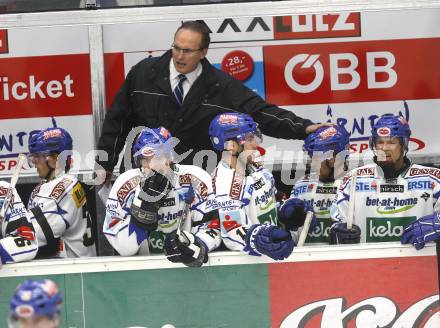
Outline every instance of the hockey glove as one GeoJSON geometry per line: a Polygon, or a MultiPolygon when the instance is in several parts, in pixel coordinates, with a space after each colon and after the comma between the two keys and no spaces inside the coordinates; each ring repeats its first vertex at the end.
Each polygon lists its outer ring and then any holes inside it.
{"type": "Polygon", "coordinates": [[[440,212],[435,212],[435,213],[425,216],[415,221],[408,225],[404,231],[402,236],[401,243],[406,244],[411,243],[418,250],[424,248],[426,242],[434,241],[440,237],[440,212]]]}
{"type": "Polygon", "coordinates": [[[176,263],[182,263],[190,267],[200,267],[204,263],[208,262],[208,254],[206,249],[202,242],[190,232],[182,231],[180,235],[175,232],[173,232],[166,237],[164,244],[164,251],[166,256],[169,261],[176,263]]]}
{"type": "Polygon", "coordinates": [[[255,256],[265,255],[275,260],[282,260],[290,256],[294,248],[294,244],[291,233],[273,225],[261,224],[254,224],[247,230],[246,239],[246,246],[243,251],[255,256]]]}
{"type": "Polygon", "coordinates": [[[329,232],[330,240],[330,245],[345,244],[355,244],[360,243],[361,231],[360,227],[354,224],[352,225],[352,229],[347,229],[347,223],[337,222],[332,225],[329,232]]]}
{"type": "MultiPolygon", "coordinates": [[[[290,198],[283,203],[278,210],[278,218],[280,222],[284,224],[286,230],[292,231],[296,231],[300,227],[304,225],[305,220],[307,212],[313,210],[309,203],[298,198],[290,198]]],[[[309,233],[314,231],[317,224],[317,220],[314,214],[309,229],[309,233]]]]}
{"type": "Polygon", "coordinates": [[[136,193],[131,206],[132,215],[135,224],[148,231],[156,230],[158,224],[157,211],[161,206],[163,201],[172,188],[171,182],[163,175],[155,171],[154,174],[150,176],[143,181],[141,181],[140,188],[137,193],[136,193]]]}
{"type": "Polygon", "coordinates": [[[192,186],[193,185],[189,186],[188,191],[184,193],[181,197],[182,200],[187,204],[191,204],[194,198],[194,190],[192,186]]]}

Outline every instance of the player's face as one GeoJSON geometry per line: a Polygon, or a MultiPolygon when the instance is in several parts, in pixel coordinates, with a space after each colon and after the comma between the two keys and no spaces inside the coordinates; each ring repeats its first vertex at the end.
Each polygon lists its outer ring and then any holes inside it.
{"type": "Polygon", "coordinates": [[[395,164],[399,162],[402,158],[402,154],[403,150],[399,137],[378,137],[375,142],[375,146],[377,158],[379,162],[386,164],[395,164]]]}
{"type": "Polygon", "coordinates": [[[208,49],[200,49],[202,40],[202,36],[200,33],[196,32],[186,29],[181,29],[176,33],[172,49],[172,57],[174,65],[177,71],[182,74],[186,74],[191,72],[195,70],[198,64],[206,55],[208,49]]]}
{"type": "Polygon", "coordinates": [[[49,155],[51,156],[40,154],[33,154],[31,158],[31,162],[33,166],[37,169],[38,174],[40,178],[46,178],[50,171],[50,168],[55,169],[57,164],[57,156],[55,155],[49,155]]]}
{"type": "Polygon", "coordinates": [[[150,156],[142,159],[141,163],[144,172],[148,172],[152,170],[159,172],[168,172],[170,169],[170,160],[165,156],[150,156]]]}
{"type": "Polygon", "coordinates": [[[31,159],[32,164],[37,170],[38,174],[41,178],[45,178],[48,174],[50,170],[47,159],[48,156],[40,154],[34,154],[31,159]]]}
{"type": "Polygon", "coordinates": [[[248,133],[245,138],[245,139],[242,144],[243,146],[243,150],[247,157],[247,162],[249,163],[254,162],[255,158],[253,157],[257,155],[255,151],[258,150],[262,142],[262,136],[259,130],[257,132],[253,133],[248,133]]]}
{"type": "Polygon", "coordinates": [[[48,317],[44,316],[38,316],[40,317],[21,318],[17,320],[19,321],[15,323],[12,327],[17,328],[59,328],[59,320],[57,319],[49,319],[48,317]]]}

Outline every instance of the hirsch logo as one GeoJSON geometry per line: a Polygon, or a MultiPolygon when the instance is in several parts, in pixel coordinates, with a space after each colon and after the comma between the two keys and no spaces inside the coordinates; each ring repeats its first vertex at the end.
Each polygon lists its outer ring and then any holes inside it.
{"type": "MultiPolygon", "coordinates": [[[[284,70],[284,77],[287,84],[291,89],[299,93],[311,93],[320,87],[324,79],[324,68],[321,62],[319,54],[298,54],[291,58],[287,63],[284,70]],[[302,71],[313,69],[314,69],[315,76],[311,82],[305,83],[298,82],[298,79],[304,79],[305,72],[302,71]],[[298,70],[297,66],[301,67],[298,70]]],[[[353,90],[359,87],[361,79],[359,64],[360,61],[357,55],[353,53],[336,53],[329,55],[328,61],[329,65],[330,87],[331,91],[346,90],[353,90]]],[[[368,89],[384,89],[393,87],[397,82],[397,73],[393,68],[395,64],[395,57],[393,53],[386,51],[379,51],[375,52],[366,52],[366,65],[367,83],[368,89]],[[383,80],[378,80],[378,73],[388,76],[383,80]]]]}
{"type": "Polygon", "coordinates": [[[8,34],[6,29],[0,29],[0,54],[8,53],[9,52],[8,45],[8,34]]]}
{"type": "Polygon", "coordinates": [[[404,186],[402,185],[381,185],[380,188],[380,192],[382,193],[386,193],[390,192],[391,193],[403,193],[404,191],[404,186]]]}

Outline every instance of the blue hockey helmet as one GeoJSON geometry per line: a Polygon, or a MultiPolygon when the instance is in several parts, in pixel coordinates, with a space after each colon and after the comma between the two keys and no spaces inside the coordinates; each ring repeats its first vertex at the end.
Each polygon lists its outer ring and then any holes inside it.
{"type": "Polygon", "coordinates": [[[65,129],[54,127],[40,131],[29,138],[28,146],[29,150],[29,154],[42,154],[46,155],[53,154],[58,154],[64,151],[71,151],[73,147],[72,146],[72,139],[69,133],[65,129]]]}
{"type": "Polygon", "coordinates": [[[256,123],[250,115],[239,113],[225,113],[216,116],[211,122],[209,129],[209,135],[214,149],[218,151],[223,151],[225,142],[229,140],[236,140],[240,143],[244,142],[249,133],[252,133],[256,135],[261,139],[261,134],[256,123]]]}
{"type": "Polygon", "coordinates": [[[312,157],[314,152],[325,152],[333,150],[335,155],[340,152],[346,149],[349,144],[349,134],[343,126],[324,126],[319,128],[314,132],[308,135],[304,141],[303,149],[307,152],[310,157],[312,157]]]}
{"type": "Polygon", "coordinates": [[[62,297],[55,282],[48,279],[38,281],[32,280],[27,280],[18,286],[10,302],[10,320],[17,320],[20,318],[28,318],[33,317],[46,316],[52,319],[61,314],[62,297]]]}
{"type": "Polygon", "coordinates": [[[383,114],[379,119],[374,125],[371,131],[370,146],[373,150],[375,142],[378,137],[399,137],[403,146],[407,149],[409,139],[411,132],[408,122],[402,116],[390,114],[383,114]]]}
{"type": "Polygon", "coordinates": [[[173,148],[170,142],[166,142],[172,138],[171,133],[167,129],[163,127],[157,128],[145,128],[137,137],[133,147],[134,158],[137,166],[141,166],[141,160],[144,158],[149,158],[161,155],[166,157],[172,159],[173,152],[173,148]]]}

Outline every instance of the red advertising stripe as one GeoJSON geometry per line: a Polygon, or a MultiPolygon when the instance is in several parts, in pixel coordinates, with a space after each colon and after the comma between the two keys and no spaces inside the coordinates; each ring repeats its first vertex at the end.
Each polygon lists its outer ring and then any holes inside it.
{"type": "Polygon", "coordinates": [[[266,91],[266,98],[269,102],[282,105],[318,104],[413,99],[427,99],[440,98],[440,70],[435,69],[440,53],[440,38],[431,38],[427,39],[417,39],[324,43],[270,46],[264,47],[264,56],[266,91]]]}
{"type": "Polygon", "coordinates": [[[8,31],[5,29],[0,29],[0,54],[8,53],[8,31]]]}
{"type": "Polygon", "coordinates": [[[421,257],[327,261],[317,262],[285,263],[269,264],[270,303],[272,327],[297,327],[294,322],[301,322],[300,327],[355,327],[355,321],[361,315],[362,309],[372,311],[376,310],[388,313],[388,320],[404,320],[406,324],[414,320],[428,320],[435,310],[438,303],[428,302],[413,312],[407,310],[421,300],[438,295],[437,270],[437,265],[435,256],[421,257]],[[335,320],[339,325],[330,323],[328,319],[335,320]]]}
{"type": "Polygon", "coordinates": [[[344,12],[343,13],[321,14],[314,14],[290,16],[279,16],[273,18],[274,34],[274,39],[287,39],[320,38],[337,37],[360,36],[360,12],[354,12],[352,13],[344,12]]]}
{"type": "Polygon", "coordinates": [[[121,86],[125,79],[124,72],[124,57],[123,53],[109,53],[104,55],[105,82],[106,88],[106,99],[107,109],[109,108],[117,92],[121,86]]]}
{"type": "Polygon", "coordinates": [[[90,71],[89,54],[76,54],[74,55],[65,55],[13,58],[0,58],[0,119],[7,119],[35,117],[86,115],[92,113],[90,71]]]}

